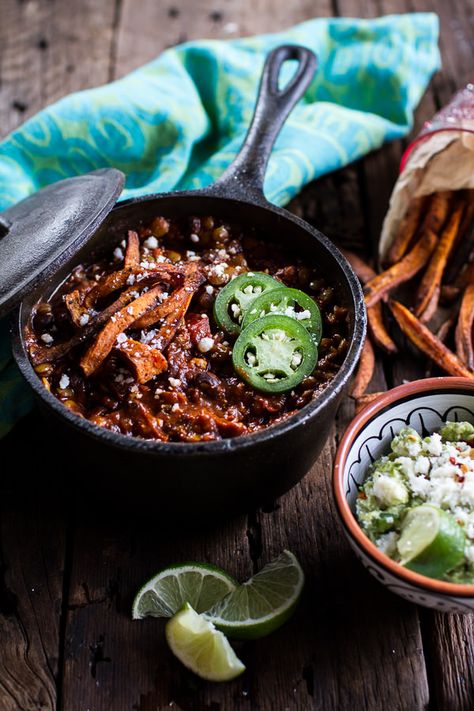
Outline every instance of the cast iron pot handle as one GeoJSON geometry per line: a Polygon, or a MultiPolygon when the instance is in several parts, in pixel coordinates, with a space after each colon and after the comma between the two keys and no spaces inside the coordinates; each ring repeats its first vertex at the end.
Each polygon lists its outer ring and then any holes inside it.
{"type": "Polygon", "coordinates": [[[263,193],[263,183],[267,164],[275,141],[286,119],[313,79],[317,66],[317,57],[311,50],[298,45],[283,45],[272,50],[265,61],[253,118],[241,149],[236,158],[217,181],[205,191],[211,194],[229,197],[238,197],[258,203],[266,202],[263,193]],[[282,64],[288,60],[296,60],[298,64],[297,70],[288,83],[281,89],[277,86],[282,64]]]}

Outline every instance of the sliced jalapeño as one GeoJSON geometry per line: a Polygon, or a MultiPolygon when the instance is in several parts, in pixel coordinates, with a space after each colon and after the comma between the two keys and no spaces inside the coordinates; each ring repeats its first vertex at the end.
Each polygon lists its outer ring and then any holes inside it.
{"type": "Polygon", "coordinates": [[[314,370],[318,357],[316,344],[310,334],[300,322],[288,316],[269,314],[250,323],[241,333],[234,345],[232,357],[235,370],[242,379],[258,390],[269,393],[280,393],[291,389],[297,385],[314,370]]]}
{"type": "Polygon", "coordinates": [[[279,314],[288,316],[298,321],[309,331],[318,346],[321,339],[322,331],[322,323],[320,311],[314,300],[301,290],[281,286],[270,291],[265,292],[253,301],[245,314],[242,324],[242,329],[246,328],[251,322],[268,314],[279,314]]]}
{"type": "Polygon", "coordinates": [[[227,284],[219,293],[214,304],[214,317],[217,325],[230,334],[237,335],[241,330],[241,324],[246,312],[253,300],[265,292],[279,287],[282,283],[265,273],[259,272],[248,272],[238,276],[227,284]]]}

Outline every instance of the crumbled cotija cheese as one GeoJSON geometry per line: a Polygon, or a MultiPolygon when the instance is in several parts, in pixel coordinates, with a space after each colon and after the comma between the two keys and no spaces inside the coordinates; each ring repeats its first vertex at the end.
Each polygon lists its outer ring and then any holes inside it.
{"type": "Polygon", "coordinates": [[[59,388],[61,389],[65,389],[69,386],[70,382],[70,380],[67,374],[63,374],[60,380],[59,384],[59,388]]]}
{"type": "Polygon", "coordinates": [[[155,249],[157,248],[159,244],[157,238],[153,236],[149,236],[143,243],[146,248],[151,249],[155,249]]]}
{"type": "Polygon", "coordinates": [[[205,353],[211,350],[214,345],[214,339],[210,337],[205,337],[201,339],[200,339],[197,344],[198,349],[201,353],[205,353]]]}

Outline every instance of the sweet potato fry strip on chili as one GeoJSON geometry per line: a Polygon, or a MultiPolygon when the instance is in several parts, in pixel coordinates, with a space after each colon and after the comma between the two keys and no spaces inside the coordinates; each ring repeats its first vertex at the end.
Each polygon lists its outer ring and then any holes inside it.
{"type": "Polygon", "coordinates": [[[406,214],[401,221],[398,231],[390,248],[387,257],[387,261],[388,265],[392,265],[399,261],[405,254],[408,250],[412,241],[416,235],[422,220],[423,213],[429,200],[428,196],[421,196],[413,199],[410,203],[406,214]]]}
{"type": "Polygon", "coordinates": [[[124,262],[124,268],[132,270],[139,268],[140,258],[140,244],[138,234],[132,230],[128,230],[128,238],[124,262]]]}
{"type": "Polygon", "coordinates": [[[184,292],[176,309],[169,313],[165,318],[160,328],[155,335],[154,340],[160,350],[164,350],[175,336],[177,330],[187,311],[193,296],[193,292],[184,292]]]}
{"type": "Polygon", "coordinates": [[[118,311],[126,306],[136,298],[136,293],[133,287],[125,291],[109,306],[91,319],[86,326],[85,326],[67,341],[48,347],[43,346],[30,348],[30,354],[33,364],[36,365],[43,363],[54,362],[67,354],[74,347],[84,342],[97,333],[100,328],[118,311]]]}
{"type": "Polygon", "coordinates": [[[96,303],[96,302],[121,288],[125,287],[127,285],[127,281],[132,275],[132,268],[126,268],[111,273],[102,278],[96,285],[96,286],[87,293],[84,300],[84,305],[88,308],[92,308],[96,303]]]}
{"type": "Polygon", "coordinates": [[[402,260],[385,271],[379,274],[366,284],[365,291],[366,306],[369,308],[374,305],[393,289],[400,284],[407,281],[417,274],[426,264],[437,243],[437,237],[432,231],[428,230],[422,236],[412,249],[402,260]]]}
{"type": "Polygon", "coordinates": [[[443,370],[451,375],[466,377],[474,379],[474,373],[468,369],[456,355],[451,351],[425,326],[418,320],[416,316],[400,303],[396,301],[391,301],[390,307],[395,318],[402,331],[415,346],[438,365],[443,370]]]}
{"type": "MultiPolygon", "coordinates": [[[[372,307],[367,309],[367,314],[370,331],[375,345],[390,354],[397,353],[397,348],[395,343],[389,334],[385,325],[383,318],[382,304],[378,303],[372,307]]],[[[372,267],[365,262],[357,255],[352,252],[346,250],[342,250],[345,257],[346,257],[360,281],[364,284],[375,278],[376,274],[372,267]]]]}
{"type": "Polygon", "coordinates": [[[180,311],[189,294],[193,295],[205,280],[198,268],[194,268],[186,275],[183,287],[174,291],[173,294],[164,300],[159,305],[152,309],[134,323],[132,328],[141,329],[148,328],[175,311],[180,311]]]}
{"type": "Polygon", "coordinates": [[[131,325],[135,329],[145,329],[156,324],[158,322],[182,307],[183,302],[185,302],[189,294],[190,293],[183,288],[177,290],[170,296],[156,307],[152,309],[134,323],[131,325]]]}
{"type": "Polygon", "coordinates": [[[375,357],[372,344],[369,338],[367,337],[364,344],[358,368],[351,391],[351,396],[355,399],[360,398],[365,392],[373,376],[375,365],[375,357]]]}
{"type": "MultiPolygon", "coordinates": [[[[464,208],[463,204],[458,203],[450,217],[432,254],[427,268],[419,285],[415,299],[416,308],[414,313],[420,317],[428,308],[432,314],[436,310],[438,299],[434,295],[439,294],[440,286],[444,270],[456,239],[464,208]],[[429,303],[435,298],[437,303],[429,303]]],[[[430,316],[423,318],[423,321],[428,321],[430,316]]]]}
{"type": "Polygon", "coordinates": [[[164,263],[150,263],[146,270],[139,266],[135,268],[127,267],[104,276],[96,285],[92,290],[87,293],[84,301],[85,307],[92,307],[98,300],[107,296],[115,291],[128,285],[140,284],[140,286],[149,285],[160,281],[175,286],[179,285],[179,281],[184,279],[186,273],[183,265],[176,265],[164,263]]]}
{"type": "Polygon", "coordinates": [[[458,321],[456,328],[455,335],[456,351],[458,356],[471,370],[474,369],[474,354],[473,335],[474,313],[474,282],[471,282],[466,288],[461,303],[458,321]]]}
{"type": "Polygon", "coordinates": [[[166,359],[160,351],[153,347],[130,338],[116,345],[116,349],[126,361],[133,371],[138,382],[144,384],[157,375],[166,370],[168,365],[166,359]]]}
{"type": "Polygon", "coordinates": [[[65,295],[64,300],[67,309],[73,323],[77,326],[85,325],[89,319],[89,309],[83,306],[84,293],[77,289],[65,295]],[[83,324],[83,320],[86,315],[87,317],[83,324]]]}
{"type": "Polygon", "coordinates": [[[115,313],[106,325],[98,335],[94,342],[88,349],[81,359],[80,364],[86,376],[89,376],[97,370],[114,346],[118,335],[122,333],[134,323],[138,318],[155,305],[162,292],[161,286],[157,286],[146,292],[137,298],[128,306],[115,313]]]}

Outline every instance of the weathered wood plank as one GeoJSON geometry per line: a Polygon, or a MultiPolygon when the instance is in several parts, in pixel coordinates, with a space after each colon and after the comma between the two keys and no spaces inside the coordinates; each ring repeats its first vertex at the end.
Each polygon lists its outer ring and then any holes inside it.
{"type": "MultiPolygon", "coordinates": [[[[120,522],[116,518],[105,523],[93,519],[80,523],[75,538],[75,556],[72,574],[66,639],[63,708],[69,710],[89,708],[99,711],[138,709],[142,711],[165,708],[173,702],[180,708],[194,700],[197,708],[204,708],[206,703],[217,702],[224,708],[231,708],[233,696],[237,693],[235,685],[209,685],[201,683],[177,663],[165,645],[163,620],[131,621],[131,606],[134,594],[146,579],[171,563],[192,559],[211,562],[224,568],[241,580],[246,579],[252,573],[245,519],[239,518],[219,528],[197,533],[160,528],[158,513],[157,519],[146,525],[131,521],[120,522]]],[[[236,683],[243,693],[247,682],[243,679],[236,683]]]]}
{"type": "Polygon", "coordinates": [[[64,517],[56,497],[41,495],[46,480],[39,473],[38,461],[48,461],[51,441],[46,441],[47,433],[36,425],[33,417],[29,417],[24,432],[18,427],[2,444],[2,460],[14,463],[15,471],[2,466],[0,529],[0,685],[0,707],[3,711],[36,710],[53,711],[56,707],[56,684],[59,662],[61,608],[65,551],[64,517]],[[24,437],[28,431],[28,449],[24,445],[24,437]]]}
{"type": "Polygon", "coordinates": [[[424,626],[425,632],[424,639],[425,645],[431,652],[431,677],[438,708],[442,710],[447,709],[456,709],[456,711],[470,711],[473,706],[474,674],[474,615],[461,615],[434,613],[427,612],[424,626]]]}
{"type": "Polygon", "coordinates": [[[29,0],[22,2],[15,0],[2,0],[0,28],[0,137],[4,136],[31,115],[68,93],[107,82],[110,78],[116,4],[116,0],[71,0],[66,3],[54,3],[47,0],[29,0]]]}
{"type": "MultiPolygon", "coordinates": [[[[61,686],[61,613],[66,544],[66,515],[63,502],[51,497],[46,486],[38,488],[41,480],[28,481],[9,492],[5,472],[2,467],[2,491],[0,499],[0,558],[0,708],[4,711],[52,711],[56,708],[57,688],[61,686]]],[[[57,3],[46,0],[22,2],[3,0],[0,10],[0,137],[4,136],[32,114],[69,92],[108,81],[110,69],[110,54],[115,13],[115,0],[57,3]]],[[[38,474],[39,467],[45,467],[54,455],[51,436],[37,422],[36,414],[19,425],[8,439],[1,444],[2,460],[16,462],[21,452],[19,473],[26,478],[27,471],[38,474]]]]}
{"type": "Polygon", "coordinates": [[[317,8],[312,0],[294,0],[290,3],[279,0],[223,0],[219,3],[214,0],[198,0],[193,2],[184,0],[170,0],[158,3],[147,0],[123,0],[118,32],[115,73],[120,76],[154,58],[167,47],[193,39],[227,39],[239,36],[276,32],[315,16],[327,16],[333,13],[331,0],[318,0],[317,8]]]}

